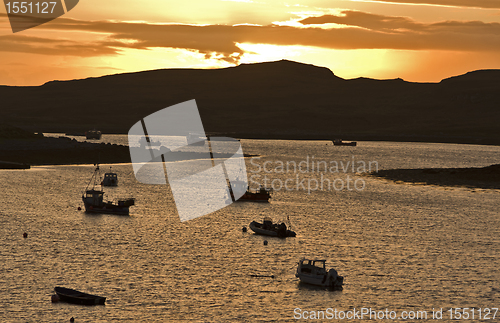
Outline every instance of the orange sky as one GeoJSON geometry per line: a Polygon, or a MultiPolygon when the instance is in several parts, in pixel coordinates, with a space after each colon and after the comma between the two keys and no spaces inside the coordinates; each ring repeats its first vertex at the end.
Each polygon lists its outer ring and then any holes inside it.
{"type": "Polygon", "coordinates": [[[337,75],[344,78],[366,77],[379,78],[402,78],[409,81],[436,82],[444,78],[479,69],[500,68],[500,0],[299,0],[290,2],[249,0],[196,0],[178,1],[154,0],[84,0],[65,15],[41,26],[16,33],[12,32],[4,6],[0,6],[0,85],[39,85],[54,79],[65,80],[125,72],[164,68],[214,68],[244,63],[286,59],[328,67],[337,75]]]}

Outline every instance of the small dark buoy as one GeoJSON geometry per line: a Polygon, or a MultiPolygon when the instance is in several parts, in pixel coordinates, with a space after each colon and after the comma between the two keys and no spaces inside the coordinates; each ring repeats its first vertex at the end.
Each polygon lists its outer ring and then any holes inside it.
{"type": "Polygon", "coordinates": [[[56,303],[59,302],[60,299],[59,298],[57,294],[55,294],[51,296],[51,299],[52,303],[56,303]]]}
{"type": "Polygon", "coordinates": [[[268,241],[266,240],[264,240],[264,245],[268,245],[268,241]]]}
{"type": "Polygon", "coordinates": [[[71,323],[75,322],[75,321],[74,317],[71,317],[70,320],[71,323]]]}
{"type": "Polygon", "coordinates": [[[28,236],[28,235],[25,231],[23,234],[23,238],[27,238],[28,236]]]}
{"type": "Polygon", "coordinates": [[[247,232],[247,229],[244,225],[242,228],[242,232],[247,232]]]}
{"type": "Polygon", "coordinates": [[[81,207],[78,207],[78,211],[81,211],[81,207]]]}

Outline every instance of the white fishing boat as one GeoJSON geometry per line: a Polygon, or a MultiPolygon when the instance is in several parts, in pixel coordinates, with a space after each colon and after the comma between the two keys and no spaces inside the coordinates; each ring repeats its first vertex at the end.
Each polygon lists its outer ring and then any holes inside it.
{"type": "Polygon", "coordinates": [[[186,137],[188,145],[193,146],[204,146],[206,141],[207,141],[207,137],[202,135],[203,134],[195,133],[189,133],[186,137]]]}
{"type": "Polygon", "coordinates": [[[314,259],[306,259],[304,258],[299,261],[296,274],[296,277],[300,279],[301,282],[313,285],[324,287],[328,287],[334,289],[342,289],[343,281],[343,277],[338,275],[337,271],[333,268],[328,271],[326,269],[326,260],[314,259]]]}

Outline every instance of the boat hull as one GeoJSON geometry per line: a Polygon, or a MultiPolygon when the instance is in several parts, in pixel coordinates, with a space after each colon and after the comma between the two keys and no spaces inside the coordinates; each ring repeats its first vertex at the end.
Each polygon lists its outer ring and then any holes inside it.
{"type": "Polygon", "coordinates": [[[271,230],[263,228],[261,223],[255,222],[257,221],[252,221],[249,226],[252,231],[257,234],[266,236],[279,237],[283,237],[281,238],[288,237],[295,237],[296,233],[290,230],[286,230],[285,232],[280,232],[277,230],[271,230]]]}
{"type": "Polygon", "coordinates": [[[341,143],[334,143],[335,146],[357,146],[357,142],[343,142],[341,143]]]}
{"type": "Polygon", "coordinates": [[[297,268],[296,277],[303,283],[317,286],[330,288],[338,290],[341,290],[342,288],[344,278],[338,275],[337,271],[333,268],[326,272],[325,264],[325,260],[306,259],[302,259],[299,263],[297,268]]]}
{"type": "Polygon", "coordinates": [[[326,274],[323,276],[312,275],[302,274],[296,274],[296,277],[299,278],[300,282],[303,283],[316,286],[323,287],[331,288],[337,290],[342,290],[343,288],[343,277],[339,276],[334,280],[329,279],[328,275],[326,274]]]}
{"type": "Polygon", "coordinates": [[[304,283],[312,285],[325,287],[327,286],[326,281],[326,274],[322,276],[314,275],[301,274],[297,274],[296,277],[298,277],[301,282],[304,283]]]}
{"type": "Polygon", "coordinates": [[[122,207],[114,205],[96,206],[91,205],[88,203],[84,202],[85,210],[88,213],[110,214],[121,215],[129,215],[129,207],[127,206],[122,207]]]}
{"type": "Polygon", "coordinates": [[[106,297],[99,296],[81,292],[76,290],[71,289],[62,287],[55,287],[54,290],[58,297],[60,301],[73,304],[84,305],[105,305],[106,297]]]}
{"type": "Polygon", "coordinates": [[[264,203],[269,202],[270,196],[270,194],[266,193],[258,193],[246,192],[245,194],[240,197],[237,201],[242,202],[260,202],[264,203]]]}

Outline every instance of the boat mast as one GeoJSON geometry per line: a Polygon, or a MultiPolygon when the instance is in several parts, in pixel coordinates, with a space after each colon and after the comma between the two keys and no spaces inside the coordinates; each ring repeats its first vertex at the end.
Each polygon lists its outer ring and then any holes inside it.
{"type": "Polygon", "coordinates": [[[94,190],[97,185],[98,177],[100,178],[100,169],[98,164],[94,164],[95,168],[96,167],[92,176],[90,180],[85,189],[85,193],[86,192],[91,184],[92,182],[92,189],[94,190]]]}

